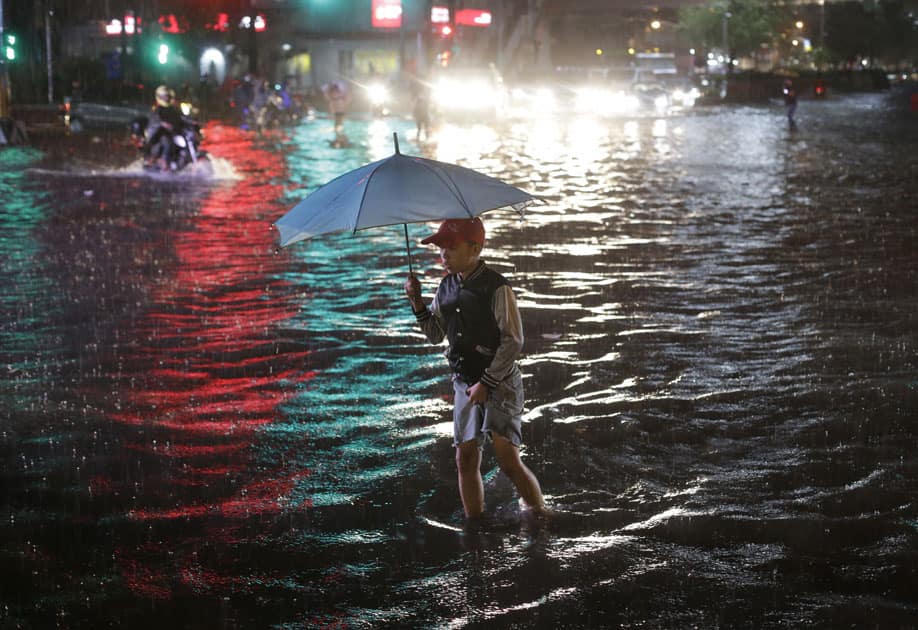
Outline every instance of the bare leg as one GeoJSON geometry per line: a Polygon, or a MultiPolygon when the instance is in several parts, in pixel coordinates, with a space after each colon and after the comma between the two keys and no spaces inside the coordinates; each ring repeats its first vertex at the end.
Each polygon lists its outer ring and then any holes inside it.
{"type": "Polygon", "coordinates": [[[462,443],[456,448],[456,461],[460,494],[466,517],[472,519],[480,517],[484,507],[484,495],[483,482],[480,471],[481,459],[481,453],[477,440],[473,440],[462,443]]]}
{"type": "Polygon", "coordinates": [[[543,498],[538,480],[528,467],[521,460],[518,448],[510,441],[498,435],[492,435],[496,457],[501,470],[509,477],[528,506],[535,511],[541,513],[546,511],[543,498]]]}

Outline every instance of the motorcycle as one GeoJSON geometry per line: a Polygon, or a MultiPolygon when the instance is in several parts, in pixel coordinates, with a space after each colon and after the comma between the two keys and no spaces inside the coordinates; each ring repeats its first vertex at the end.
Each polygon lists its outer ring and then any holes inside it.
{"type": "Polygon", "coordinates": [[[296,100],[285,92],[276,89],[268,96],[266,104],[256,113],[256,129],[261,130],[282,126],[296,126],[305,116],[296,100]]]}
{"type": "Polygon", "coordinates": [[[200,149],[203,133],[199,123],[183,115],[181,128],[177,131],[163,124],[157,129],[148,129],[150,119],[144,115],[133,120],[130,126],[132,139],[144,158],[144,168],[150,170],[159,170],[177,172],[189,166],[196,167],[199,162],[209,159],[206,151],[200,149]]]}

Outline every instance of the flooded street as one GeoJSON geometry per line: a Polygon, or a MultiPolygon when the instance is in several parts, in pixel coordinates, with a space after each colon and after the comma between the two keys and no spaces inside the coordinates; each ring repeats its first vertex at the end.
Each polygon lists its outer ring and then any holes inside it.
{"type": "MultiPolygon", "coordinates": [[[[217,166],[214,178],[151,178],[131,170],[127,140],[50,139],[0,153],[0,538],[0,625],[6,627],[357,628],[396,627],[910,627],[918,622],[918,275],[918,126],[880,93],[801,102],[794,133],[777,106],[707,108],[663,118],[519,120],[493,125],[445,125],[421,147],[408,120],[347,121],[350,149],[330,149],[331,122],[321,119],[263,138],[220,123],[209,125],[205,143],[217,166]],[[402,151],[478,169],[546,198],[521,220],[510,210],[488,213],[485,259],[514,284],[527,334],[522,361],[527,398],[522,454],[558,515],[544,523],[523,511],[488,447],[483,460],[487,514],[481,527],[465,527],[457,489],[446,361],[419,331],[401,288],[408,268],[401,226],[315,239],[278,251],[271,224],[308,193],[341,173],[392,153],[392,131],[398,131],[402,151]]],[[[429,299],[442,272],[433,251],[419,244],[432,226],[412,225],[413,262],[429,299]]]]}

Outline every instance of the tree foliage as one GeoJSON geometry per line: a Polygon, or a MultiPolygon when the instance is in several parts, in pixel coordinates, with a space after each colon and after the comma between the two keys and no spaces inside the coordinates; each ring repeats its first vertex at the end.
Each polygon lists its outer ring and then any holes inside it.
{"type": "Polygon", "coordinates": [[[824,47],[816,53],[823,60],[838,63],[851,63],[857,59],[870,59],[889,65],[918,62],[918,0],[876,0],[837,2],[826,2],[822,9],[816,4],[796,5],[770,0],[712,0],[706,4],[689,7],[680,11],[679,28],[683,40],[698,48],[724,49],[724,17],[727,13],[727,51],[731,58],[753,55],[763,43],[779,50],[787,45],[793,24],[798,17],[803,17],[807,27],[806,36],[824,47]],[[824,39],[819,25],[823,20],[825,25],[824,39]]]}
{"type": "Polygon", "coordinates": [[[830,59],[837,63],[851,63],[858,57],[878,60],[892,65],[902,62],[918,62],[918,8],[915,3],[901,0],[886,0],[881,2],[845,2],[828,5],[826,18],[827,30],[826,43],[830,59]]]}
{"type": "Polygon", "coordinates": [[[727,36],[726,46],[731,58],[752,54],[764,43],[771,43],[781,23],[786,19],[786,8],[768,0],[717,0],[708,4],[685,8],[680,12],[679,27],[684,38],[696,46],[708,48],[724,48],[724,30],[727,36]]]}

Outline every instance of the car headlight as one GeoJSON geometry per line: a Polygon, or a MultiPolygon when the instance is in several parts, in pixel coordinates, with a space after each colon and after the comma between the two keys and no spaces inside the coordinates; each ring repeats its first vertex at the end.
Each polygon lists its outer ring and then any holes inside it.
{"type": "Polygon", "coordinates": [[[664,95],[660,95],[655,98],[654,101],[655,109],[662,110],[666,109],[669,103],[669,99],[664,95]]]}
{"type": "Polygon", "coordinates": [[[490,85],[486,81],[476,80],[460,82],[443,78],[437,85],[434,91],[434,98],[443,109],[464,110],[484,109],[496,105],[501,97],[499,89],[490,85]]]}
{"type": "Polygon", "coordinates": [[[602,114],[609,106],[611,94],[607,91],[601,89],[588,87],[577,90],[576,97],[577,110],[584,112],[602,114]]]}
{"type": "Polygon", "coordinates": [[[635,111],[639,108],[639,100],[636,96],[622,92],[619,92],[608,96],[608,108],[614,113],[627,113],[635,111]]]}
{"type": "Polygon", "coordinates": [[[389,93],[387,88],[381,84],[370,84],[367,88],[368,97],[373,105],[383,105],[389,101],[389,93]]]}

